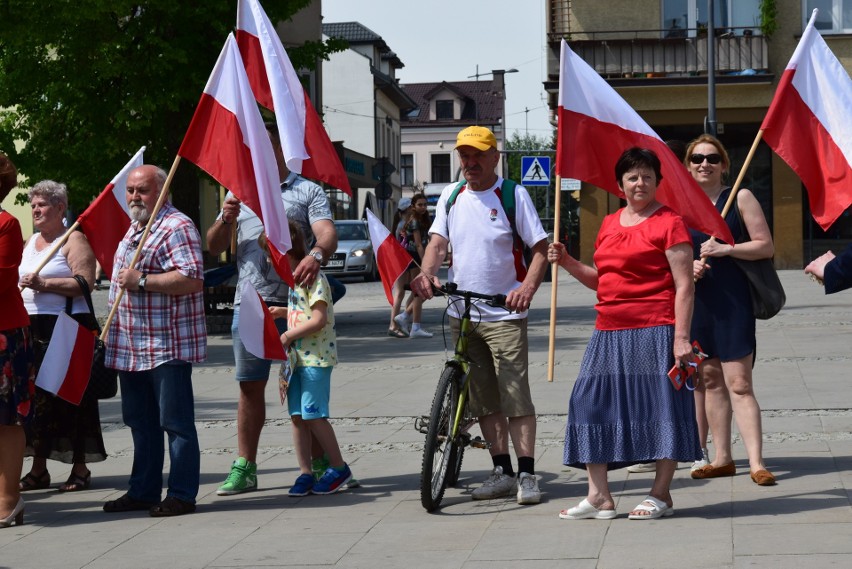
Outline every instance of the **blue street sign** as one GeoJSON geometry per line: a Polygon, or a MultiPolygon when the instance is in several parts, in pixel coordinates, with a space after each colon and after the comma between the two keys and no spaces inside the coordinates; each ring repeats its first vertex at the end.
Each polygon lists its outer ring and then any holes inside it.
{"type": "Polygon", "coordinates": [[[523,156],[521,159],[521,165],[522,177],[521,184],[525,186],[550,186],[550,162],[551,158],[546,156],[523,156]]]}

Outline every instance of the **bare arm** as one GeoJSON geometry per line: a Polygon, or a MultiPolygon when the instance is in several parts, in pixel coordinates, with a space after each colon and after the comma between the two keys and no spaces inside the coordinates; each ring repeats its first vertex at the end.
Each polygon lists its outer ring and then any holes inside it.
{"type": "Polygon", "coordinates": [[[666,250],[666,256],[668,260],[674,281],[675,291],[675,324],[673,354],[676,361],[684,363],[694,360],[690,339],[691,322],[693,310],[694,292],[692,247],[685,242],[674,246],[666,250]]]}
{"type": "Polygon", "coordinates": [[[548,249],[547,258],[548,262],[556,262],[580,283],[592,290],[597,290],[598,284],[598,273],[596,269],[582,263],[568,254],[562,243],[557,242],[549,245],[548,249]]]}
{"type": "Polygon", "coordinates": [[[311,317],[307,320],[281,334],[280,339],[286,351],[294,340],[307,337],[317,333],[325,326],[328,320],[328,305],[323,301],[317,301],[311,308],[311,317]]]}
{"type": "MultiPolygon", "coordinates": [[[[156,292],[176,296],[199,292],[203,289],[203,280],[186,276],[176,270],[164,273],[148,275],[145,284],[145,292],[156,292]]],[[[119,271],[118,284],[121,288],[131,291],[139,291],[139,281],[142,275],[139,270],[126,268],[119,271]]]]}
{"type": "Polygon", "coordinates": [[[546,239],[542,239],[532,247],[533,256],[525,278],[520,287],[511,291],[507,296],[506,306],[514,311],[521,312],[529,308],[535,293],[538,289],[544,277],[545,272],[547,268],[547,256],[548,244],[546,239]]]}
{"type": "Polygon", "coordinates": [[[739,206],[743,221],[751,239],[749,242],[731,245],[711,240],[706,241],[701,247],[701,256],[716,257],[728,256],[746,260],[756,260],[770,258],[774,255],[774,246],[769,228],[759,203],[753,194],[748,189],[743,189],[738,192],[736,199],[739,206]]]}
{"type": "MultiPolygon", "coordinates": [[[[317,250],[321,251],[324,262],[337,250],[337,233],[332,221],[328,219],[323,219],[314,222],[311,226],[311,230],[314,234],[316,241],[312,251],[317,250]]],[[[319,273],[321,265],[317,260],[308,255],[301,260],[299,264],[293,272],[295,282],[307,287],[311,286],[315,281],[319,273]]]]}
{"type": "Polygon", "coordinates": [[[440,281],[436,275],[447,254],[449,241],[441,235],[433,233],[427,246],[421,262],[421,273],[411,281],[411,289],[419,296],[426,299],[432,298],[432,292],[431,285],[440,286],[440,281]]]}
{"type": "MultiPolygon", "coordinates": [[[[62,252],[66,257],[69,266],[73,275],[80,275],[86,280],[89,290],[92,290],[95,277],[95,266],[96,262],[94,254],[84,234],[78,231],[73,231],[69,237],[66,243],[62,248],[62,252]]],[[[81,295],[80,287],[74,277],[57,277],[45,278],[39,275],[29,273],[21,277],[20,286],[29,287],[33,290],[41,292],[49,292],[73,298],[81,295]]]]}
{"type": "Polygon", "coordinates": [[[230,245],[232,232],[235,228],[235,223],[240,211],[240,201],[236,198],[232,196],[224,201],[221,217],[215,221],[208,230],[206,236],[208,250],[211,255],[216,256],[227,250],[230,245]]]}

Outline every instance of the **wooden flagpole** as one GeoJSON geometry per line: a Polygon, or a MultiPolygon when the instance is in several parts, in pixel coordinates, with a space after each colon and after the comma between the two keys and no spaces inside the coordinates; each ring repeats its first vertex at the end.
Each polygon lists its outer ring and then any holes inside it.
{"type": "MultiPolygon", "coordinates": [[[[145,241],[149,234],[154,221],[157,215],[165,201],[170,191],[170,185],[181,159],[180,155],[177,155],[169,172],[166,180],[155,205],[154,209],[151,213],[144,231],[139,241],[135,254],[127,268],[133,269],[138,261],[145,241]]],[[[120,288],[105,323],[100,338],[104,342],[110,326],[122,298],[126,289],[120,288]]]]}
{"type": "MultiPolygon", "coordinates": [[[[762,128],[758,132],[742,167],[729,196],[721,213],[721,217],[724,219],[732,206],[735,202],[736,195],[739,190],[746,172],[753,158],[760,141],[761,141],[764,132],[762,128]]],[[[704,265],[706,262],[707,256],[702,256],[700,260],[704,265]]],[[[711,236],[711,240],[716,238],[711,236]]]]}
{"type": "MultiPolygon", "coordinates": [[[[552,281],[549,332],[549,342],[548,359],[547,378],[548,382],[553,382],[554,378],[555,331],[556,321],[557,295],[559,266],[558,262],[551,263],[551,271],[552,281]]],[[[559,240],[560,228],[561,198],[561,175],[555,175],[555,188],[554,219],[553,236],[554,242],[559,240]]]]}

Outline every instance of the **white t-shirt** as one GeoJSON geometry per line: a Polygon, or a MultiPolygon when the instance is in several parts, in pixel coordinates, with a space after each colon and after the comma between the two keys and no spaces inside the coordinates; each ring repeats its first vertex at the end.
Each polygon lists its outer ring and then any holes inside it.
{"type": "MultiPolygon", "coordinates": [[[[449,273],[449,280],[458,284],[459,288],[485,294],[506,294],[522,285],[515,269],[515,260],[512,249],[513,243],[513,232],[500,199],[494,191],[502,185],[503,178],[499,176],[494,186],[486,190],[476,191],[466,188],[459,193],[448,215],[445,206],[457,183],[446,186],[442,192],[435,210],[435,218],[429,234],[437,234],[449,240],[452,245],[453,258],[449,273]]],[[[532,247],[547,236],[527,190],[518,184],[515,189],[515,221],[517,232],[527,246],[532,247]]],[[[509,313],[504,309],[491,307],[483,303],[478,303],[479,310],[474,309],[471,313],[473,320],[496,321],[525,318],[528,312],[509,313]]],[[[460,317],[461,303],[454,303],[449,311],[452,316],[460,317]]],[[[521,255],[520,262],[525,264],[521,255]]]]}

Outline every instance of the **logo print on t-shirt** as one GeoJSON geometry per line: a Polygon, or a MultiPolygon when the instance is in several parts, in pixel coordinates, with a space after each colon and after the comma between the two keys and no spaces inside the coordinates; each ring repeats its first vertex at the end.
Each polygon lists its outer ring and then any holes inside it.
{"type": "Polygon", "coordinates": [[[490,210],[490,214],[489,217],[492,222],[496,220],[497,220],[497,209],[493,208],[490,210]]]}

